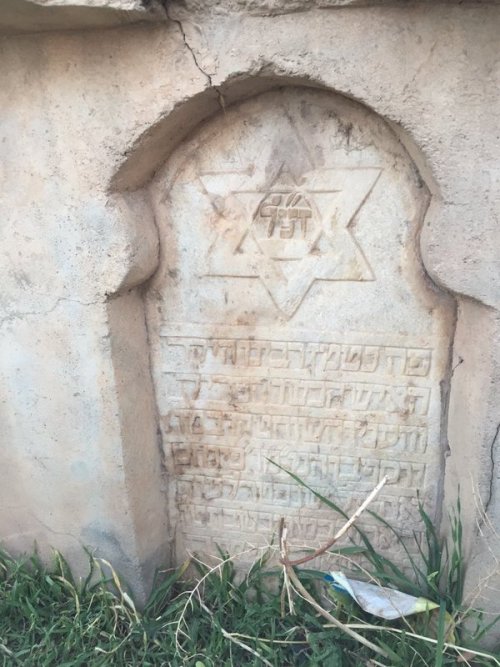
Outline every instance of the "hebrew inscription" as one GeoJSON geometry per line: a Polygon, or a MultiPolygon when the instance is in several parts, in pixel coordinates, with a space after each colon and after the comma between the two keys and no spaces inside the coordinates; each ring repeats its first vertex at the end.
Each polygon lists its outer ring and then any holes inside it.
{"type": "MultiPolygon", "coordinates": [[[[392,526],[409,537],[418,528],[416,506],[419,492],[432,515],[438,506],[442,471],[442,383],[446,376],[453,314],[451,305],[424,274],[418,254],[417,234],[429,199],[408,156],[383,122],[350,102],[325,93],[294,88],[266,94],[228,110],[224,117],[210,121],[173,154],[150,188],[162,244],[161,267],[148,293],[147,310],[163,446],[168,475],[168,503],[180,559],[186,549],[215,554],[218,546],[235,553],[270,541],[281,516],[285,516],[295,545],[316,546],[331,536],[339,520],[278,466],[299,476],[350,513],[385,475],[389,481],[372,507],[392,526]]],[[[367,518],[364,526],[375,544],[403,562],[405,557],[390,531],[367,518]]]]}

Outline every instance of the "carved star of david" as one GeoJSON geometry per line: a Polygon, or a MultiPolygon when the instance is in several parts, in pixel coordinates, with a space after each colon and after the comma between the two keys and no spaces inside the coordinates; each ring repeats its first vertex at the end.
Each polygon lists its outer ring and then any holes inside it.
{"type": "Polygon", "coordinates": [[[355,216],[370,194],[380,174],[380,168],[320,168],[297,175],[289,164],[282,164],[276,173],[264,184],[259,184],[256,175],[243,172],[222,172],[201,174],[200,179],[214,207],[227,223],[209,250],[207,275],[257,278],[261,281],[277,307],[289,318],[294,314],[315,281],[367,281],[375,279],[373,273],[363,253],[349,228],[355,216]]]}

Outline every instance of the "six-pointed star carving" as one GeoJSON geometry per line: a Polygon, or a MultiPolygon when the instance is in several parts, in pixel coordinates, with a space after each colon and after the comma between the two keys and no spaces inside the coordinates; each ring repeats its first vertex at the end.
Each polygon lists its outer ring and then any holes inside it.
{"type": "Polygon", "coordinates": [[[376,167],[344,168],[318,168],[297,176],[290,165],[282,164],[276,173],[263,185],[259,185],[255,175],[244,172],[217,172],[201,174],[200,179],[216,210],[220,213],[228,224],[209,249],[207,275],[216,276],[249,277],[260,279],[278,308],[289,318],[293,315],[315,281],[366,281],[374,279],[373,273],[349,228],[351,222],[373,189],[381,170],[376,167]]]}

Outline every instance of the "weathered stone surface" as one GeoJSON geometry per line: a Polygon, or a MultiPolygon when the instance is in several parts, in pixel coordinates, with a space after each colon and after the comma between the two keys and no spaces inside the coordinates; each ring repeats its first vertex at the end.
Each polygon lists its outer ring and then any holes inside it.
{"type": "MultiPolygon", "coordinates": [[[[407,0],[184,0],[180,1],[174,4],[179,4],[189,12],[195,12],[201,14],[209,11],[221,14],[246,12],[253,15],[270,16],[307,11],[315,8],[326,9],[340,9],[346,7],[363,7],[402,6],[408,9],[407,0]]],[[[499,0],[466,0],[466,4],[498,4],[499,0]]],[[[463,4],[463,0],[441,0],[445,4],[463,4]]],[[[417,0],[417,4],[425,5],[436,0],[417,0]]]]}
{"type": "MultiPolygon", "coordinates": [[[[45,553],[55,545],[77,563],[83,543],[112,559],[143,594],[154,565],[168,558],[175,529],[167,520],[168,494],[191,473],[165,473],[161,453],[172,471],[172,432],[166,427],[168,378],[180,372],[165,335],[216,340],[199,369],[189,360],[187,374],[218,373],[224,342],[238,336],[265,351],[267,342],[338,344],[344,353],[385,346],[433,352],[428,376],[400,384],[430,389],[429,440],[424,462],[432,480],[443,481],[444,503],[429,491],[429,506],[448,512],[461,485],[469,591],[480,592],[490,611],[498,613],[498,566],[499,497],[498,434],[500,394],[500,256],[498,182],[499,53],[500,13],[498,7],[476,4],[400,3],[393,5],[304,11],[301,15],[257,16],[245,11],[228,14],[168,8],[180,21],[108,30],[4,37],[1,41],[1,294],[0,415],[2,426],[1,542],[13,550],[29,549],[35,538],[45,553]],[[267,205],[284,183],[264,178],[273,146],[294,164],[296,180],[323,168],[352,169],[336,157],[359,154],[359,170],[384,168],[356,216],[338,228],[338,245],[317,247],[321,270],[273,273],[276,264],[298,263],[315,254],[316,233],[324,229],[315,190],[294,206],[311,215],[313,232],[289,249],[266,236],[267,205]],[[253,251],[226,274],[219,268],[232,258],[224,242],[224,230],[242,229],[247,194],[254,203],[246,217],[253,251]],[[288,156],[286,145],[295,145],[285,114],[277,114],[274,101],[290,97],[289,113],[316,148],[308,168],[300,145],[288,156]],[[291,102],[298,97],[334,105],[333,117],[307,123],[291,102]],[[248,177],[263,181],[231,185],[219,172],[234,172],[239,156],[256,167],[248,177]],[[342,249],[341,273],[331,275],[325,257],[337,258],[342,249]],[[457,303],[456,333],[450,330],[451,299],[457,303]],[[185,240],[186,252],[165,242],[166,238],[185,240]],[[353,122],[351,150],[347,151],[348,123],[353,122]],[[200,266],[207,272],[197,296],[200,266]],[[173,205],[160,201],[168,186],[173,205]],[[186,210],[184,192],[192,192],[193,200],[186,210]],[[206,253],[209,239],[214,241],[209,264],[206,253]],[[239,310],[247,310],[244,320],[236,321],[239,310]],[[445,372],[447,351],[454,359],[445,372]],[[184,154],[177,176],[171,172],[184,154]],[[244,126],[243,111],[253,121],[244,126]],[[276,143],[275,127],[284,141],[276,143]]],[[[367,384],[343,367],[336,378],[307,378],[299,367],[293,384],[315,381],[367,384]]],[[[208,401],[204,384],[197,399],[189,392],[173,406],[189,410],[186,401],[208,401]]],[[[358,474],[367,475],[367,461],[373,458],[375,476],[380,460],[363,449],[358,474]]],[[[291,234],[290,204],[281,205],[284,235],[291,234]]],[[[263,366],[268,384],[282,370],[268,364],[263,366]]],[[[202,478],[211,480],[210,468],[222,460],[216,450],[202,478]]],[[[346,428],[346,437],[359,448],[359,430],[346,428]]],[[[263,371],[243,368],[246,378],[262,379],[263,371]]],[[[323,484],[321,464],[307,480],[323,484]]],[[[339,190],[358,182],[349,172],[339,190]]],[[[231,405],[226,393],[214,411],[231,405]]],[[[388,387],[398,382],[381,369],[388,387]]],[[[196,445],[185,462],[197,462],[196,445]]],[[[239,409],[245,392],[233,396],[239,409]]],[[[350,456],[339,443],[337,456],[350,456]]],[[[266,469],[271,485],[279,478],[266,469]]]]}
{"type": "Polygon", "coordinates": [[[161,20],[166,18],[163,6],[159,0],[153,0],[147,3],[140,0],[3,0],[0,4],[0,33],[19,32],[34,32],[52,30],[83,29],[107,27],[142,21],[161,20]]]}
{"type": "MultiPolygon", "coordinates": [[[[267,460],[271,459],[304,478],[351,512],[386,474],[390,480],[375,509],[409,537],[417,527],[414,509],[418,489],[423,493],[430,512],[435,515],[443,476],[440,382],[446,377],[454,311],[452,303],[429,287],[420,264],[416,241],[429,196],[390,129],[355,105],[326,93],[294,88],[262,95],[223,114],[177,150],[153,184],[154,209],[164,253],[149,293],[148,315],[158,402],[167,467],[171,477],[169,507],[177,533],[179,559],[187,548],[216,554],[217,543],[235,553],[269,540],[282,514],[289,517],[292,537],[301,543],[326,541],[332,533],[332,513],[267,460]]],[[[389,532],[372,525],[374,543],[384,550],[394,541],[389,532]]]]}
{"type": "Polygon", "coordinates": [[[164,79],[155,75],[155,62],[162,62],[182,80],[182,94],[189,94],[191,80],[196,93],[204,80],[187,53],[178,52],[182,42],[176,29],[166,41],[164,35],[140,28],[121,31],[91,33],[11,37],[1,42],[2,78],[2,142],[1,311],[0,461],[5,474],[0,485],[0,518],[2,545],[13,551],[32,550],[35,540],[42,555],[57,547],[85,572],[85,546],[110,559],[140,595],[145,596],[155,566],[169,559],[168,532],[156,421],[156,408],[150,378],[147,338],[142,301],[132,289],[155,271],[158,260],[158,240],[153,218],[145,200],[111,196],[106,188],[130,141],[130,133],[145,131],[160,108],[135,85],[139,52],[152,96],[163,101],[164,79]],[[114,70],[112,88],[102,69],[104,61],[114,70]]]}

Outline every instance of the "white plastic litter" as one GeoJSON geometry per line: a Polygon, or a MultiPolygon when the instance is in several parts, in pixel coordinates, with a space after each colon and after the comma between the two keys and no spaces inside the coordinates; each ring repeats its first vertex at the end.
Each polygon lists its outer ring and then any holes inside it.
{"type": "Polygon", "coordinates": [[[336,590],[342,590],[349,594],[363,610],[378,617],[390,620],[418,613],[429,611],[440,606],[435,603],[422,597],[417,597],[389,588],[348,578],[342,572],[330,572],[331,583],[336,590]]]}

